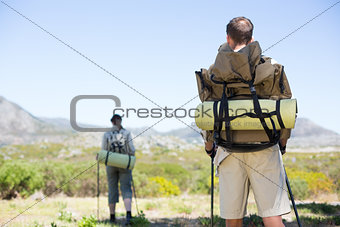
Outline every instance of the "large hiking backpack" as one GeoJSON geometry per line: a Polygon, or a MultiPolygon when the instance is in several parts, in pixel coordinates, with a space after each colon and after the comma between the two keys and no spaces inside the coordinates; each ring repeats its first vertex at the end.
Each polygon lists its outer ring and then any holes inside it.
{"type": "Polygon", "coordinates": [[[199,96],[202,102],[210,101],[214,102],[213,107],[214,118],[213,137],[217,145],[224,147],[234,152],[247,150],[252,151],[260,150],[272,146],[277,143],[282,135],[289,137],[289,131],[282,122],[280,111],[280,99],[290,99],[292,95],[287,78],[285,74],[283,66],[274,62],[271,58],[262,56],[260,47],[257,41],[249,44],[238,52],[234,52],[227,44],[222,45],[220,48],[214,64],[208,70],[204,69],[195,72],[197,81],[199,96]],[[257,118],[262,127],[258,130],[231,130],[231,122],[235,119],[245,117],[257,118]],[[231,116],[229,106],[231,100],[241,100],[244,99],[252,100],[252,111],[248,111],[239,115],[231,116]],[[260,104],[262,99],[266,99],[277,100],[275,110],[268,112],[263,112],[260,104]],[[280,126],[278,130],[273,119],[274,115],[280,126]]]}

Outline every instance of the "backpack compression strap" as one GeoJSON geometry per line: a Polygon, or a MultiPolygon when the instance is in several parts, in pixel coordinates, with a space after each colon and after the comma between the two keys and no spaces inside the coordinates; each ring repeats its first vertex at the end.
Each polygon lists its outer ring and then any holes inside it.
{"type": "Polygon", "coordinates": [[[106,157],[105,160],[105,166],[107,166],[108,159],[110,151],[107,151],[106,157]]]}
{"type": "Polygon", "coordinates": [[[223,86],[223,92],[218,112],[218,115],[217,112],[217,107],[218,101],[215,101],[213,106],[214,118],[215,118],[214,125],[214,138],[216,142],[216,144],[222,146],[221,142],[225,145],[222,145],[227,148],[231,148],[232,146],[231,141],[230,127],[230,123],[229,108],[228,99],[226,93],[227,84],[228,83],[224,82],[217,81],[213,79],[214,75],[212,75],[211,78],[212,81],[217,84],[222,84],[223,86]],[[228,140],[223,140],[220,135],[221,129],[222,131],[223,122],[225,122],[226,134],[226,139],[228,140]]]}
{"type": "Polygon", "coordinates": [[[275,138],[274,138],[276,133],[275,124],[274,125],[272,121],[274,132],[274,136],[271,131],[268,127],[264,119],[264,116],[261,109],[257,94],[256,95],[256,90],[254,86],[252,80],[250,83],[249,81],[249,86],[253,101],[254,109],[254,110],[262,125],[270,141],[270,143],[274,143],[275,138]]]}
{"type": "Polygon", "coordinates": [[[129,153],[128,156],[129,158],[128,163],[126,170],[127,169],[129,169],[131,161],[131,157],[129,153]]]}
{"type": "Polygon", "coordinates": [[[281,128],[285,128],[280,114],[280,103],[279,99],[276,103],[276,111],[266,114],[262,113],[256,90],[253,84],[254,78],[250,81],[246,81],[241,78],[240,79],[242,82],[248,84],[253,102],[255,114],[249,113],[248,116],[254,117],[259,119],[269,139],[269,143],[253,144],[233,144],[231,139],[230,130],[231,119],[232,120],[239,116],[231,117],[229,116],[228,99],[226,94],[227,82],[223,82],[214,80],[214,75],[210,76],[212,81],[217,84],[223,84],[223,94],[221,99],[220,106],[219,110],[217,115],[217,107],[218,101],[214,101],[213,110],[215,118],[214,125],[214,138],[217,145],[224,147],[233,151],[234,152],[242,152],[246,149],[250,151],[258,151],[267,148],[276,144],[279,140],[279,134],[276,129],[275,124],[271,116],[276,114],[281,128]],[[223,140],[220,135],[221,129],[222,131],[223,122],[225,122],[225,126],[226,140],[223,140]],[[269,118],[271,122],[273,129],[273,134],[267,125],[264,118],[269,118]]]}

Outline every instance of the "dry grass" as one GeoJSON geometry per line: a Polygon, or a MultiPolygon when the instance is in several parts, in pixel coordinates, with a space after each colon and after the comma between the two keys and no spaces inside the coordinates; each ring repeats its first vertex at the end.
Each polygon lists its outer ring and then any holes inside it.
{"type": "MultiPolygon", "coordinates": [[[[139,210],[143,210],[148,220],[151,221],[151,226],[196,226],[200,225],[199,217],[210,217],[210,195],[181,195],[181,196],[166,198],[158,198],[138,199],[138,204],[139,210]]],[[[8,226],[51,226],[52,221],[59,226],[77,226],[77,220],[84,216],[97,215],[97,198],[79,198],[58,196],[45,199],[34,206],[8,223],[8,226]],[[70,222],[65,219],[60,220],[59,215],[61,211],[67,211],[71,215],[74,220],[70,222]]],[[[2,225],[38,201],[31,199],[14,199],[12,200],[0,200],[0,224],[2,225]]],[[[99,220],[102,222],[97,226],[110,226],[104,222],[108,220],[109,214],[107,203],[107,197],[101,196],[99,205],[100,209],[99,220]]],[[[125,209],[123,203],[121,202],[117,204],[118,226],[123,223],[125,215],[125,209]]],[[[256,206],[252,192],[249,197],[248,206],[248,215],[257,213],[256,206]]],[[[215,195],[214,208],[214,214],[219,215],[219,206],[218,195],[215,195]]],[[[323,215],[310,213],[307,209],[305,212],[301,206],[301,214],[308,214],[308,216],[320,217],[323,215]]],[[[294,212],[283,217],[288,222],[294,221],[294,212]]],[[[132,213],[136,216],[136,207],[134,202],[132,213]]],[[[287,226],[291,226],[292,223],[287,223],[287,226]]]]}
{"type": "MultiPolygon", "coordinates": [[[[190,223],[197,223],[199,217],[209,217],[210,213],[210,196],[206,195],[183,195],[177,197],[145,199],[138,199],[138,204],[139,210],[143,210],[147,218],[153,223],[171,223],[179,226],[190,223]]],[[[60,211],[66,211],[70,212],[75,220],[80,220],[82,216],[97,215],[97,198],[76,198],[57,196],[58,197],[47,198],[32,207],[8,223],[8,226],[38,226],[38,224],[44,226],[50,226],[50,222],[54,222],[59,226],[75,226],[77,222],[69,222],[58,219],[60,211]]],[[[0,222],[2,225],[38,201],[30,199],[14,199],[12,200],[0,200],[0,222]]],[[[100,212],[99,220],[103,221],[107,220],[109,214],[106,197],[100,197],[100,212]]],[[[256,213],[256,207],[251,195],[248,207],[248,213],[252,214],[256,213]]],[[[117,216],[125,216],[125,209],[122,202],[117,204],[117,216]]],[[[218,198],[216,194],[214,205],[214,213],[219,215],[219,207],[218,198]]],[[[137,214],[134,202],[132,213],[137,214]]]]}

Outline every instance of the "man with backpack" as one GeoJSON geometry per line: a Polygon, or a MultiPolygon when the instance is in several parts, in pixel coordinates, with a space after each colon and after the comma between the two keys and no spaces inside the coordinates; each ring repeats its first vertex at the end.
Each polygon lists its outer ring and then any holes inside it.
{"type": "MultiPolygon", "coordinates": [[[[247,135],[242,137],[243,132],[231,131],[221,134],[211,131],[203,131],[202,133],[205,143],[205,150],[214,160],[219,178],[220,194],[220,216],[226,220],[226,226],[242,226],[243,218],[246,214],[247,201],[250,187],[254,193],[259,215],[263,220],[265,226],[283,226],[281,215],[285,214],[290,212],[290,204],[285,183],[285,173],[282,161],[282,155],[276,142],[279,142],[281,151],[284,152],[291,131],[282,127],[279,133],[268,130],[266,139],[271,136],[269,146],[253,151],[250,147],[264,144],[264,140],[255,141],[261,132],[247,132],[247,135]],[[230,137],[241,140],[235,145],[245,144],[244,148],[233,149],[230,137]],[[217,147],[218,141],[224,141],[223,145],[217,147]]],[[[200,90],[200,97],[202,101],[209,100],[217,100],[212,97],[220,87],[211,85],[210,78],[221,81],[226,81],[223,93],[230,99],[249,99],[254,98],[255,88],[258,96],[263,99],[271,99],[278,100],[291,97],[290,89],[282,66],[270,58],[263,56],[258,42],[254,41],[253,35],[253,23],[245,17],[236,17],[230,21],[227,27],[227,42],[220,47],[215,63],[207,70],[200,72],[208,74],[206,81],[212,86],[200,90]],[[269,79],[261,83],[256,83],[258,78],[265,78],[267,73],[269,78],[274,78],[267,87],[269,79]],[[251,82],[250,88],[238,86],[235,81],[251,82]],[[275,91],[274,87],[279,87],[275,91]],[[245,79],[248,75],[249,80],[245,79]],[[233,86],[228,87],[231,83],[233,86]]],[[[225,122],[226,127],[231,123],[225,122]]]]}
{"type": "MultiPolygon", "coordinates": [[[[124,202],[125,207],[127,212],[126,215],[126,224],[130,224],[131,217],[131,206],[132,194],[131,185],[132,175],[132,171],[128,169],[124,169],[107,165],[106,168],[108,184],[109,193],[108,198],[110,213],[110,222],[115,222],[115,213],[116,203],[119,202],[118,179],[120,183],[120,188],[124,202]]],[[[102,149],[111,152],[117,152],[134,156],[135,154],[135,149],[132,140],[131,133],[127,130],[121,126],[122,119],[120,115],[115,114],[111,119],[113,126],[111,131],[105,133],[103,137],[102,145],[102,149]]]]}

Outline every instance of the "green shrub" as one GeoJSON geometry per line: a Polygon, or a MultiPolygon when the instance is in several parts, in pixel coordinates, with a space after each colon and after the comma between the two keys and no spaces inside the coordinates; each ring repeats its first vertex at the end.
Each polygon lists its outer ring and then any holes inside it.
{"type": "Polygon", "coordinates": [[[158,195],[158,189],[159,185],[155,182],[150,180],[148,176],[146,174],[142,174],[137,172],[133,174],[134,184],[135,184],[137,197],[143,198],[146,197],[153,197],[157,195],[158,195]]]}
{"type": "Polygon", "coordinates": [[[173,163],[161,163],[157,164],[141,163],[143,162],[137,164],[136,167],[134,171],[134,173],[143,174],[149,177],[161,176],[169,180],[180,187],[181,191],[188,190],[191,177],[191,173],[180,165],[173,163]]]}
{"type": "MultiPolygon", "coordinates": [[[[68,196],[77,196],[81,197],[90,196],[95,196],[97,193],[97,179],[96,174],[97,168],[92,168],[88,169],[94,162],[84,162],[79,164],[71,163],[48,162],[43,165],[44,177],[45,186],[43,191],[47,196],[54,192],[62,192],[68,196]],[[83,170],[89,169],[86,171],[83,170]],[[75,178],[72,180],[70,179],[75,178]]],[[[101,165],[100,172],[100,190],[102,194],[107,192],[106,175],[105,169],[101,165]]]]}
{"type": "Polygon", "coordinates": [[[209,171],[195,171],[198,172],[194,175],[194,179],[192,181],[190,192],[195,193],[209,194],[210,192],[210,182],[209,171]]]}
{"type": "Polygon", "coordinates": [[[303,226],[309,226],[316,227],[321,225],[324,226],[331,226],[335,225],[336,226],[340,225],[340,218],[339,216],[327,217],[317,217],[301,216],[301,219],[300,217],[303,226]]]}
{"type": "Polygon", "coordinates": [[[243,222],[245,226],[253,226],[260,227],[264,226],[262,219],[262,218],[254,214],[252,214],[248,217],[243,218],[243,222]]]}
{"type": "Polygon", "coordinates": [[[149,221],[145,216],[145,215],[141,209],[140,215],[139,213],[138,216],[134,217],[131,219],[131,223],[133,226],[146,227],[150,226],[150,222],[149,221]]]}
{"type": "Polygon", "coordinates": [[[334,215],[338,213],[340,213],[340,205],[333,205],[325,203],[318,203],[312,202],[314,203],[310,203],[298,204],[297,207],[298,209],[302,209],[306,211],[305,212],[309,213],[325,215],[334,215]]]}
{"type": "Polygon", "coordinates": [[[32,194],[37,190],[41,189],[44,185],[43,176],[39,167],[37,167],[36,163],[28,163],[21,161],[6,161],[0,168],[0,194],[1,198],[10,199],[20,193],[21,196],[26,197],[32,194]]]}
{"type": "Polygon", "coordinates": [[[67,180],[71,178],[74,172],[72,164],[66,163],[62,165],[63,164],[57,163],[48,162],[44,164],[42,168],[44,173],[44,178],[45,186],[43,190],[44,194],[49,195],[50,195],[55,192],[61,192],[57,189],[61,188],[61,191],[65,193],[66,195],[70,196],[74,195],[73,194],[70,189],[73,187],[73,184],[69,184],[65,185],[62,189],[61,187],[65,184],[67,180]]]}
{"type": "Polygon", "coordinates": [[[97,223],[97,221],[96,217],[93,215],[89,216],[83,216],[81,220],[78,221],[78,227],[95,227],[97,223]]]}
{"type": "Polygon", "coordinates": [[[72,212],[67,211],[63,210],[59,212],[58,217],[59,220],[67,222],[72,222],[76,220],[73,217],[73,216],[72,212]]]}
{"type": "MultiPolygon", "coordinates": [[[[225,227],[225,220],[218,216],[219,215],[214,215],[213,218],[213,226],[221,226],[225,227]]],[[[211,218],[209,217],[199,217],[198,219],[201,225],[204,226],[208,226],[206,227],[210,226],[211,222],[211,218]]]]}
{"type": "MultiPolygon", "coordinates": [[[[89,166],[93,165],[94,161],[83,162],[79,164],[53,161],[39,162],[25,162],[21,160],[9,160],[4,162],[4,164],[0,166],[0,198],[5,199],[3,198],[9,199],[14,197],[19,194],[23,197],[26,197],[41,189],[45,195],[49,196],[55,193],[63,193],[69,196],[95,196],[97,193],[97,179],[96,174],[97,168],[89,168],[89,166]]],[[[102,165],[100,171],[100,190],[102,194],[107,193],[106,172],[102,165]]]]}
{"type": "MultiPolygon", "coordinates": [[[[292,181],[295,179],[299,179],[299,181],[304,181],[307,182],[308,186],[308,194],[307,198],[320,193],[330,193],[333,191],[334,187],[332,180],[327,177],[324,173],[318,172],[309,172],[303,171],[287,168],[287,174],[290,181],[292,181]]],[[[300,182],[300,183],[301,188],[303,183],[300,182]]],[[[292,188],[294,187],[292,183],[292,188]]]]}
{"type": "Polygon", "coordinates": [[[329,173],[330,178],[332,178],[336,193],[337,193],[339,199],[340,197],[340,170],[339,166],[340,162],[338,163],[333,163],[333,162],[328,166],[327,166],[329,169],[328,173],[329,173]]]}
{"type": "Polygon", "coordinates": [[[293,195],[294,195],[294,198],[301,200],[302,200],[306,199],[309,195],[308,183],[305,180],[298,177],[299,178],[294,178],[290,180],[290,183],[293,195]]]}

